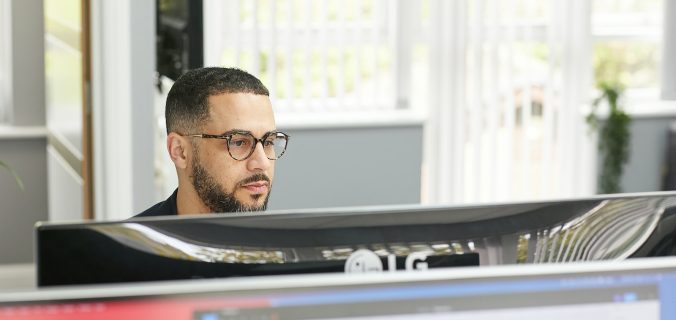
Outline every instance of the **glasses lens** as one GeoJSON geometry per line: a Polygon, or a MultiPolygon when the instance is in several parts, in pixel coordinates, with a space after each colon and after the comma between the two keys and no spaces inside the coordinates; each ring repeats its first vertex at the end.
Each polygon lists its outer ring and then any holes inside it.
{"type": "Polygon", "coordinates": [[[242,160],[249,156],[253,148],[255,141],[253,136],[244,134],[237,134],[232,135],[228,142],[228,149],[232,157],[237,160],[242,160]]]}
{"type": "Polygon", "coordinates": [[[267,137],[264,144],[264,148],[266,155],[269,159],[276,159],[280,158],[283,154],[286,148],[287,142],[287,136],[282,133],[276,133],[267,137]]]}

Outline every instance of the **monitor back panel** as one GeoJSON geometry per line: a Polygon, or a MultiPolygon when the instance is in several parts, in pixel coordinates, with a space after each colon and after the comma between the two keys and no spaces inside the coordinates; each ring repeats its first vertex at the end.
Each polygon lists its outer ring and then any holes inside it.
{"type": "Polygon", "coordinates": [[[380,271],[413,270],[463,266],[617,260],[633,257],[669,255],[676,246],[673,240],[676,228],[676,195],[671,192],[647,195],[605,197],[560,201],[471,206],[411,206],[348,208],[184,217],[161,217],[112,222],[99,222],[72,224],[41,224],[36,229],[38,285],[43,286],[268,275],[357,271],[380,271]]]}

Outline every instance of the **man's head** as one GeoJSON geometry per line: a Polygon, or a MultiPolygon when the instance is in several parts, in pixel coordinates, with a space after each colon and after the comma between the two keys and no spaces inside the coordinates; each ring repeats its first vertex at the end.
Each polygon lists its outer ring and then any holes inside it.
{"type": "Polygon", "coordinates": [[[203,68],[189,71],[177,80],[168,94],[165,113],[168,137],[167,146],[179,178],[179,213],[248,211],[265,210],[274,174],[274,160],[279,154],[280,142],[285,142],[283,135],[275,133],[276,127],[268,90],[257,78],[239,69],[225,68],[203,68]],[[185,209],[198,212],[180,212],[185,209]]]}

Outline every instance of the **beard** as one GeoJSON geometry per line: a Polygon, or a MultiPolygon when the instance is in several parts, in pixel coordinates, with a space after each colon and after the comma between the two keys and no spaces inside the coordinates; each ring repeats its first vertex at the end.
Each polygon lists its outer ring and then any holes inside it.
{"type": "MultiPolygon", "coordinates": [[[[238,187],[256,181],[266,181],[270,184],[270,179],[266,175],[261,173],[255,174],[245,179],[234,185],[232,193],[225,192],[223,187],[216,180],[201,164],[198,157],[197,152],[195,152],[192,167],[192,183],[198,195],[204,204],[210,209],[212,213],[241,212],[266,211],[270,192],[268,191],[263,202],[260,206],[253,206],[245,204],[238,200],[234,194],[238,187]]],[[[257,201],[264,195],[260,194],[250,196],[255,201],[257,201]]]]}

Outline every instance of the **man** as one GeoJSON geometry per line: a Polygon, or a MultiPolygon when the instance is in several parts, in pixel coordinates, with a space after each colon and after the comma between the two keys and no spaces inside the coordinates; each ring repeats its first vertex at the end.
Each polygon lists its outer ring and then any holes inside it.
{"type": "Polygon", "coordinates": [[[277,130],[268,91],[259,79],[239,69],[214,67],[188,71],[175,82],[168,94],[165,110],[167,133],[167,148],[171,159],[175,165],[178,177],[178,188],[168,199],[153,206],[135,217],[228,212],[257,211],[266,209],[274,175],[275,161],[285,152],[289,136],[277,130]]]}

